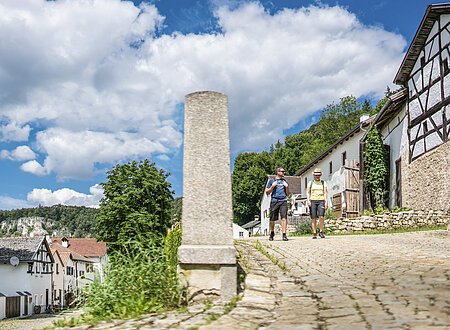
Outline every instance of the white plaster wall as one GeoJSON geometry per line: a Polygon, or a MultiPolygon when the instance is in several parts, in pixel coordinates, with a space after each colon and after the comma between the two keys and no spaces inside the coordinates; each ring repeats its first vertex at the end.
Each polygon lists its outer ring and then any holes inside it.
{"type": "Polygon", "coordinates": [[[0,320],[4,319],[5,317],[6,319],[6,298],[4,297],[0,297],[0,320]]]}
{"type": "Polygon", "coordinates": [[[32,294],[32,288],[31,283],[32,279],[30,274],[27,274],[28,264],[20,262],[19,265],[15,267],[9,264],[0,264],[0,292],[8,296],[17,296],[16,291],[28,291],[32,294]]]}
{"type": "Polygon", "coordinates": [[[261,222],[261,235],[267,235],[269,231],[269,212],[271,196],[270,193],[268,196],[265,192],[266,187],[269,180],[269,179],[265,182],[263,197],[261,203],[261,212],[260,216],[261,222]]]}
{"type": "Polygon", "coordinates": [[[233,224],[233,239],[239,239],[248,238],[249,236],[249,231],[248,231],[240,226],[234,223],[233,224]],[[240,236],[240,234],[241,232],[243,236],[240,236]]]}
{"type": "Polygon", "coordinates": [[[54,257],[55,259],[55,263],[53,267],[53,280],[54,286],[53,290],[56,290],[56,296],[52,297],[54,298],[53,304],[59,304],[64,307],[64,268],[57,255],[55,253],[54,257]],[[56,298],[59,298],[59,290],[61,290],[61,300],[56,300],[56,298]],[[59,273],[57,275],[56,270],[56,265],[58,264],[59,273]]]}
{"type": "Polygon", "coordinates": [[[396,174],[395,162],[397,161],[406,150],[408,144],[407,127],[408,123],[407,119],[405,115],[405,108],[403,108],[392,120],[385,125],[381,131],[383,138],[383,143],[390,146],[390,168],[389,191],[389,207],[392,208],[395,206],[396,174]]]}

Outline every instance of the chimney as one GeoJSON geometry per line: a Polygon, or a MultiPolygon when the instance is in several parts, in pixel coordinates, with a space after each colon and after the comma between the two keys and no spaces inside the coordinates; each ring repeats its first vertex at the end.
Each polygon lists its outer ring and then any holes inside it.
{"type": "Polygon", "coordinates": [[[368,114],[364,114],[360,116],[360,123],[362,123],[368,120],[370,117],[368,114]]]}
{"type": "Polygon", "coordinates": [[[64,248],[68,248],[69,244],[68,239],[64,237],[61,239],[62,245],[64,248]]]}

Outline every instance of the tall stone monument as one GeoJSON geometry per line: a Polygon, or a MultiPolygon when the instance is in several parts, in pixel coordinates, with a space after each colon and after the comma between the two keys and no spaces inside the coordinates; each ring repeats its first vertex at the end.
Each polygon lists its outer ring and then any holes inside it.
{"type": "Polygon", "coordinates": [[[228,301],[237,293],[237,279],[236,252],[233,244],[232,223],[232,207],[230,161],[230,152],[227,96],[221,93],[208,91],[194,92],[187,95],[185,101],[183,180],[182,232],[182,244],[179,249],[180,275],[187,286],[192,299],[204,296],[217,296],[223,301],[228,301]]]}

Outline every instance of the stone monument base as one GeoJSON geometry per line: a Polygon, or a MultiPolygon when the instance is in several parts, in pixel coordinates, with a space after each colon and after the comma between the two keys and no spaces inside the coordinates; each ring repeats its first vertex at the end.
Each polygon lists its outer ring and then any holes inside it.
{"type": "Polygon", "coordinates": [[[224,302],[230,301],[237,293],[237,267],[234,246],[196,245],[181,245],[179,249],[179,273],[181,281],[187,288],[189,296],[189,300],[194,301],[205,299],[219,299],[224,302]]]}

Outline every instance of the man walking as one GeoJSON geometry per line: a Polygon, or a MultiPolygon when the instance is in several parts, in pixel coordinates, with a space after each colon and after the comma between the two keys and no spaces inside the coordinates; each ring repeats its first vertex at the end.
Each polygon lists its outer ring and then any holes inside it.
{"type": "Polygon", "coordinates": [[[266,194],[272,193],[271,197],[270,212],[270,221],[269,225],[270,233],[269,240],[273,241],[275,233],[274,234],[275,222],[281,214],[282,237],[283,241],[289,241],[286,234],[287,224],[287,197],[290,193],[289,192],[289,186],[288,181],[284,178],[285,174],[285,170],[281,167],[276,168],[276,177],[269,180],[266,187],[266,194]]]}

